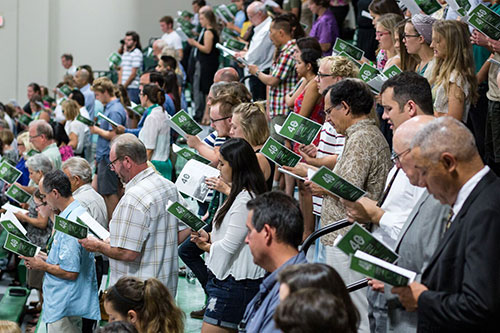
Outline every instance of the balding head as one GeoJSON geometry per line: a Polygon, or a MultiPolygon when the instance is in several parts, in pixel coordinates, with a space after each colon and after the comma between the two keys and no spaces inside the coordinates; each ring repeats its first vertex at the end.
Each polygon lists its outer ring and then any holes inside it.
{"type": "Polygon", "coordinates": [[[79,69],[75,74],[74,78],[75,84],[78,88],[81,88],[88,84],[90,80],[90,74],[88,70],[84,68],[79,68],[79,69]]]}
{"type": "Polygon", "coordinates": [[[247,15],[249,19],[253,26],[257,26],[265,20],[266,20],[268,16],[266,12],[265,4],[263,2],[259,1],[253,1],[247,8],[247,15]]]}
{"type": "Polygon", "coordinates": [[[153,54],[155,57],[159,57],[161,55],[164,48],[167,47],[167,43],[162,39],[161,38],[156,40],[153,43],[153,54]]]}
{"type": "Polygon", "coordinates": [[[393,149],[396,156],[395,162],[398,167],[401,167],[406,174],[411,184],[418,187],[419,181],[419,174],[415,167],[412,152],[410,149],[411,142],[417,133],[429,123],[435,119],[434,117],[426,115],[417,116],[410,119],[403,123],[395,130],[393,138],[393,149]]]}
{"type": "Polygon", "coordinates": [[[214,78],[214,83],[223,82],[238,82],[239,80],[239,76],[237,72],[234,68],[230,67],[225,67],[220,69],[215,73],[214,78]]]}

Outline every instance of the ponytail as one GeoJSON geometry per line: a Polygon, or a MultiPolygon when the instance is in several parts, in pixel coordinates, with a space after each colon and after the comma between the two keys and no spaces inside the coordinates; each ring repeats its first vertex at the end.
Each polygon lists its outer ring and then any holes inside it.
{"type": "Polygon", "coordinates": [[[152,103],[157,104],[161,106],[165,103],[165,95],[164,90],[161,89],[161,88],[154,84],[148,84],[143,87],[143,95],[147,96],[147,97],[152,103]]]}

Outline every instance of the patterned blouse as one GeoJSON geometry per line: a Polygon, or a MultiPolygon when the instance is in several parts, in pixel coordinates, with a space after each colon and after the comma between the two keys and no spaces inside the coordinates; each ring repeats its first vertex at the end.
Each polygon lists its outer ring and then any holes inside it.
{"type": "MultiPolygon", "coordinates": [[[[383,192],[387,176],[392,166],[391,158],[391,153],[387,142],[380,131],[374,119],[363,119],[351,126],[346,131],[346,135],[344,149],[333,170],[336,173],[360,188],[366,191],[366,197],[377,201],[383,192]]],[[[337,221],[346,217],[346,212],[344,207],[336,197],[325,195],[321,215],[321,223],[322,227],[337,221]]],[[[332,246],[336,236],[345,234],[347,227],[339,231],[329,234],[321,238],[324,245],[332,246]]]]}

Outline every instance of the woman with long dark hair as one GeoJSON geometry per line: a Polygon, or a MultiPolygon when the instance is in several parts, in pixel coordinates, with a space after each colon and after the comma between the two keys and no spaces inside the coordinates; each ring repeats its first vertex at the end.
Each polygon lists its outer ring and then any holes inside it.
{"type": "Polygon", "coordinates": [[[246,204],[250,199],[266,191],[266,183],[255,154],[250,144],[240,137],[227,140],[219,149],[219,163],[220,177],[231,186],[231,190],[227,198],[217,212],[215,217],[213,231],[209,234],[202,230],[192,233],[191,240],[197,244],[200,249],[208,252],[207,263],[209,277],[206,289],[208,296],[208,303],[201,332],[225,332],[237,329],[238,323],[242,319],[246,306],[257,292],[265,271],[254,263],[249,247],[244,243],[247,232],[246,223],[248,212],[246,204]]]}

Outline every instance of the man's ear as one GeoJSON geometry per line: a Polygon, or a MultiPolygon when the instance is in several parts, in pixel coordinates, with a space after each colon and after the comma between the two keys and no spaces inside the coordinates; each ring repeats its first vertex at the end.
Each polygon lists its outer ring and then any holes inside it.
{"type": "Polygon", "coordinates": [[[445,153],[442,153],[440,160],[446,170],[450,173],[452,173],[456,171],[457,165],[457,161],[455,157],[451,154],[447,152],[443,152],[445,153]]]}
{"type": "Polygon", "coordinates": [[[417,114],[417,107],[416,103],[412,100],[409,100],[406,104],[408,107],[408,113],[410,117],[415,117],[417,114]]]}
{"type": "Polygon", "coordinates": [[[264,224],[264,225],[261,231],[262,232],[264,233],[264,237],[266,242],[266,245],[269,245],[273,239],[274,237],[274,228],[271,228],[268,224],[264,224]]]}

